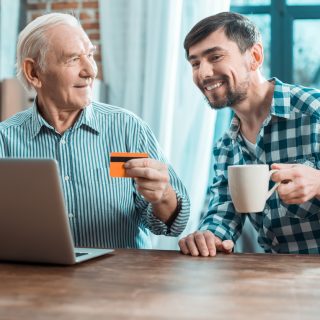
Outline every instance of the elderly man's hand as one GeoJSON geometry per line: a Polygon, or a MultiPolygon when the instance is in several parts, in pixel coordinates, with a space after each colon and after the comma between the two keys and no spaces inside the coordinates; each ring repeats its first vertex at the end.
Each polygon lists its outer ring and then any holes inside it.
{"type": "Polygon", "coordinates": [[[300,164],[273,164],[271,168],[280,170],[272,175],[272,180],[275,182],[282,182],[279,186],[277,190],[279,195],[283,202],[290,204],[301,204],[315,197],[320,197],[320,171],[312,168],[308,166],[300,164]]]}
{"type": "Polygon", "coordinates": [[[218,250],[225,253],[231,253],[233,249],[234,245],[233,241],[229,240],[225,240],[223,241],[212,233],[213,232],[206,230],[208,231],[197,231],[183,238],[179,242],[179,246],[182,253],[187,255],[198,256],[205,256],[203,257],[211,256],[215,256],[218,250]]]}
{"type": "Polygon", "coordinates": [[[134,178],[136,183],[138,192],[150,203],[155,204],[161,201],[166,198],[168,191],[170,187],[170,179],[167,166],[163,163],[157,160],[149,158],[143,158],[141,159],[134,159],[129,161],[124,164],[126,170],[126,174],[130,177],[134,178]]]}

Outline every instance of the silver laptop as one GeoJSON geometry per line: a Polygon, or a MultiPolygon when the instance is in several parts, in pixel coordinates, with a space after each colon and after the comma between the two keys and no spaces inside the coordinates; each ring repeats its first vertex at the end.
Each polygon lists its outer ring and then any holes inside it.
{"type": "Polygon", "coordinates": [[[112,252],[114,250],[108,249],[78,248],[74,247],[63,196],[57,162],[50,159],[0,159],[0,261],[14,261],[61,264],[74,264],[112,252]]]}

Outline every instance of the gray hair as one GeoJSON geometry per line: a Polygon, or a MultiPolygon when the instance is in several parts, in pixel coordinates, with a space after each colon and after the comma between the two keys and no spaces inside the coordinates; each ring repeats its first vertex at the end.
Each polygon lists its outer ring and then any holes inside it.
{"type": "Polygon", "coordinates": [[[67,24],[73,26],[81,26],[79,21],[72,15],[64,13],[51,13],[40,16],[31,22],[20,32],[17,45],[17,61],[16,65],[17,71],[17,77],[26,89],[30,89],[32,88],[30,84],[27,80],[24,73],[23,66],[24,61],[26,58],[30,58],[34,60],[41,71],[45,71],[45,59],[48,48],[48,40],[46,32],[54,26],[67,24]]]}

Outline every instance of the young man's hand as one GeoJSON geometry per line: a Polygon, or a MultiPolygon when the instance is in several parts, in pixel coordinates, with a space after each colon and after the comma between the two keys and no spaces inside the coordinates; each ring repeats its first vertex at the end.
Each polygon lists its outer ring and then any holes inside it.
{"type": "Polygon", "coordinates": [[[233,241],[229,240],[223,241],[212,233],[213,232],[206,230],[208,231],[197,231],[181,239],[179,242],[180,249],[183,254],[195,256],[205,256],[203,257],[211,256],[215,256],[218,250],[225,253],[231,253],[233,249],[234,245],[233,241]]]}
{"type": "Polygon", "coordinates": [[[320,171],[305,165],[299,164],[272,164],[271,168],[280,170],[272,175],[272,180],[275,182],[281,182],[277,190],[281,200],[287,204],[301,204],[315,197],[320,198],[320,171]]]}

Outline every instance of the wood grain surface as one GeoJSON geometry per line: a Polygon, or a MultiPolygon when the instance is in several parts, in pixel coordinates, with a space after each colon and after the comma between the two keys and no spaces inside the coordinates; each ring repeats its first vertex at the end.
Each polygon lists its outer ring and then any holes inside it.
{"type": "Polygon", "coordinates": [[[71,267],[6,263],[0,263],[0,320],[23,319],[27,320],[66,319],[222,319],[320,319],[320,255],[233,254],[229,255],[219,254],[214,258],[194,258],[174,251],[142,250],[120,249],[109,255],[71,267]]]}

